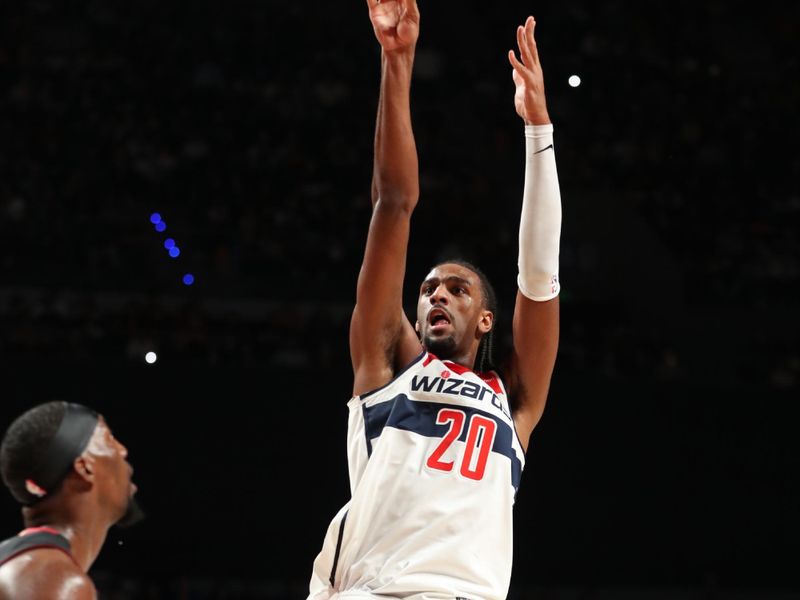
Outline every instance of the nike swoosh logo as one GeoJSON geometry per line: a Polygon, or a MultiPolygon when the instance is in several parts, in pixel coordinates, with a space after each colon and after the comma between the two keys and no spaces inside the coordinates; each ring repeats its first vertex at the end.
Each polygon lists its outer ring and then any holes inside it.
{"type": "Polygon", "coordinates": [[[551,144],[541,149],[534,152],[534,154],[538,154],[543,152],[549,149],[553,149],[553,144],[551,144]]]}

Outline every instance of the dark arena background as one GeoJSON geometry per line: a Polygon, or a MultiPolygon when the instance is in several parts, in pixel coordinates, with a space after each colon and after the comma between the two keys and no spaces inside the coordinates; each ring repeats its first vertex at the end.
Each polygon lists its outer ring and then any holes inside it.
{"type": "MultiPolygon", "coordinates": [[[[312,563],[330,519],[348,496],[345,432],[351,381],[347,331],[370,213],[372,142],[379,78],[379,51],[363,1],[327,3],[265,1],[198,2],[26,0],[0,4],[0,418],[3,427],[33,404],[55,398],[87,403],[101,410],[129,451],[147,520],[127,531],[113,529],[91,573],[104,600],[304,599],[312,563]]],[[[481,265],[498,287],[500,343],[507,348],[516,274],[518,222],[524,172],[522,122],[515,113],[508,50],[515,47],[515,26],[533,13],[555,135],[563,207],[561,344],[548,405],[532,439],[515,509],[515,561],[509,599],[800,599],[800,318],[800,153],[798,147],[800,4],[783,2],[739,7],[730,2],[453,2],[421,1],[422,22],[412,99],[422,190],[412,229],[407,275],[408,310],[413,312],[415,287],[436,259],[459,254],[481,265]]],[[[3,538],[20,530],[19,509],[5,492],[0,503],[3,538]]]]}

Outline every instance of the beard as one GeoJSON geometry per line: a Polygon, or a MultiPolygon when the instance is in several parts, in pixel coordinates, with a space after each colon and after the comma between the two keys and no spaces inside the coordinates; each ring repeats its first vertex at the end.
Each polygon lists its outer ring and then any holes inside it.
{"type": "Polygon", "coordinates": [[[134,496],[130,496],[124,515],[114,524],[120,528],[127,528],[142,521],[146,516],[146,515],[138,501],[134,496]]]}
{"type": "Polygon", "coordinates": [[[450,358],[453,354],[456,348],[456,342],[454,336],[438,337],[434,338],[429,335],[425,335],[423,339],[423,344],[426,350],[439,358],[446,359],[450,358]]]}

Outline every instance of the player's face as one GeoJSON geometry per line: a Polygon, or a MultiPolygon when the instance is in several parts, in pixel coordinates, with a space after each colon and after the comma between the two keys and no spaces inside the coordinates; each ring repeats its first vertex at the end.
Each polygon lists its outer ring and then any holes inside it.
{"type": "Polygon", "coordinates": [[[483,295],[480,278],[468,268],[458,264],[446,263],[433,268],[421,285],[417,310],[417,329],[424,347],[440,358],[448,358],[465,353],[473,344],[475,348],[484,332],[481,322],[489,313],[484,308],[483,295]]]}
{"type": "Polygon", "coordinates": [[[133,498],[137,489],[132,480],[133,469],[127,459],[128,451],[126,447],[116,439],[102,416],[100,417],[87,449],[94,457],[98,470],[97,478],[101,496],[103,502],[111,511],[115,522],[124,518],[130,510],[133,503],[133,498]]]}

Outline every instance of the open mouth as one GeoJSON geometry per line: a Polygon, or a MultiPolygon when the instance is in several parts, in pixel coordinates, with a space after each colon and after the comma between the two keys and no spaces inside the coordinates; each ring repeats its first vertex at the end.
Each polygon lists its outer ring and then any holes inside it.
{"type": "Polygon", "coordinates": [[[436,308],[431,310],[428,316],[428,320],[431,326],[431,329],[435,331],[440,330],[451,325],[451,319],[449,314],[444,309],[436,308]]]}

